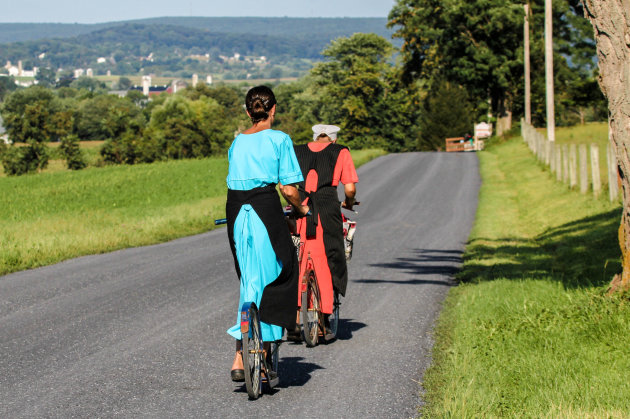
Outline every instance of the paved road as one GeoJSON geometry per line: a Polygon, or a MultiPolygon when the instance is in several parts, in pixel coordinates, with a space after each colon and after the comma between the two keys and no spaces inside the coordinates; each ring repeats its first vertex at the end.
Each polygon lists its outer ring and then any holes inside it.
{"type": "Polygon", "coordinates": [[[347,299],[342,300],[339,340],[311,349],[292,343],[281,346],[280,385],[275,393],[250,402],[243,386],[230,382],[229,371],[233,355],[233,343],[224,332],[235,321],[238,288],[224,229],[158,245],[75,259],[48,267],[0,277],[0,418],[71,417],[277,417],[383,417],[402,418],[416,416],[421,401],[419,381],[430,361],[431,329],[457,267],[474,218],[480,181],[475,153],[414,153],[383,156],[361,167],[359,189],[360,210],[347,299]]]}

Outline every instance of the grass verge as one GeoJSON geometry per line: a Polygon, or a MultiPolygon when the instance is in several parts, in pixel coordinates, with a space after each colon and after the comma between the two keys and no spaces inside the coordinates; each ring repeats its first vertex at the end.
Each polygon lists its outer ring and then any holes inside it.
{"type": "MultiPolygon", "coordinates": [[[[177,161],[129,166],[112,166],[71,172],[66,170],[18,177],[0,177],[0,274],[51,264],[77,256],[106,252],[122,248],[152,244],[207,231],[213,227],[212,219],[224,217],[226,192],[227,158],[217,158],[177,161]]],[[[360,150],[351,153],[358,165],[385,153],[380,150],[360,150]]]]}
{"type": "Polygon", "coordinates": [[[519,138],[489,147],[479,155],[483,182],[476,221],[464,257],[464,266],[458,278],[462,283],[449,293],[436,329],[434,361],[424,377],[426,405],[421,413],[427,417],[452,418],[483,417],[630,417],[630,358],[627,351],[630,346],[630,303],[626,297],[606,297],[606,284],[620,268],[617,232],[621,211],[620,206],[578,194],[553,181],[548,172],[541,171],[533,156],[519,138]]]}
{"type": "MultiPolygon", "coordinates": [[[[607,147],[609,142],[608,133],[608,122],[592,122],[587,124],[565,127],[556,127],[556,145],[568,145],[573,144],[578,145],[583,144],[587,145],[587,149],[589,154],[587,167],[588,177],[592,183],[592,168],[590,162],[590,148],[591,144],[597,144],[599,148],[599,156],[600,178],[602,185],[603,196],[607,196],[608,180],[608,176],[607,147]]],[[[546,136],[546,128],[539,128],[539,131],[546,136]]]]}

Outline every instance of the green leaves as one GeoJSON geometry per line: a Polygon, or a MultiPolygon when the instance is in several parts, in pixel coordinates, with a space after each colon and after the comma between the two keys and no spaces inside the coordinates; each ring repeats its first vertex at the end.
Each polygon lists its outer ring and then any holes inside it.
{"type": "MultiPolygon", "coordinates": [[[[523,3],[514,0],[398,0],[390,13],[388,26],[397,29],[394,36],[402,39],[403,79],[408,83],[414,80],[427,80],[431,84],[441,79],[463,86],[474,100],[479,113],[484,113],[486,103],[490,98],[493,115],[501,116],[508,111],[521,111],[523,84],[523,3]]],[[[581,10],[581,3],[577,0],[555,1],[553,12],[556,78],[556,92],[567,93],[566,87],[575,79],[592,76],[595,62],[595,49],[591,30],[581,10]],[[562,73],[561,68],[571,69],[562,73]]],[[[539,118],[538,123],[544,124],[544,118],[536,110],[544,105],[544,89],[543,33],[544,1],[538,0],[529,3],[533,12],[531,18],[532,98],[535,118],[539,118]]]]}
{"type": "Polygon", "coordinates": [[[389,61],[394,49],[388,41],[374,34],[364,34],[358,33],[349,38],[338,38],[322,53],[331,60],[318,65],[312,70],[320,107],[318,111],[321,123],[338,124],[342,129],[340,133],[340,142],[354,148],[381,147],[390,151],[401,151],[409,148],[411,134],[400,130],[405,124],[396,127],[392,125],[396,113],[403,113],[408,120],[414,120],[415,116],[405,104],[413,95],[392,94],[401,87],[394,76],[396,69],[389,61]]]}

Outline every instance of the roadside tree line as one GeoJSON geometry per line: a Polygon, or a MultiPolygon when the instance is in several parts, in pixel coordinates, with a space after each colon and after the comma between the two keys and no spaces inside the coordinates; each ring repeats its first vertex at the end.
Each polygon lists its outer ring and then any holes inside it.
{"type": "MultiPolygon", "coordinates": [[[[318,123],[338,124],[342,129],[340,141],[355,149],[377,147],[392,152],[442,149],[446,138],[471,133],[474,122],[512,116],[517,120],[523,110],[522,5],[512,0],[468,1],[398,0],[389,15],[389,25],[404,42],[399,52],[385,39],[375,34],[359,33],[332,41],[321,54],[326,58],[298,82],[273,86],[278,100],[277,128],[290,134],[297,144],[311,139],[311,125],[318,123]]],[[[92,79],[83,78],[58,88],[37,86],[12,92],[5,90],[5,99],[0,110],[10,139],[25,146],[6,146],[1,158],[7,174],[18,174],[38,171],[47,165],[46,142],[63,141],[69,168],[83,168],[77,141],[98,140],[105,141],[100,153],[103,163],[130,164],[170,159],[197,158],[224,153],[236,132],[247,127],[247,118],[242,105],[247,86],[192,86],[172,95],[164,94],[149,100],[136,91],[130,91],[125,98],[110,95],[92,79]]],[[[596,83],[597,72],[592,31],[577,0],[567,0],[553,3],[559,42],[556,47],[556,96],[560,98],[558,126],[606,118],[606,103],[596,83]]],[[[544,116],[544,71],[536,71],[537,65],[542,69],[542,0],[536,0],[531,7],[534,12],[533,83],[534,120],[540,123],[544,116]]]]}

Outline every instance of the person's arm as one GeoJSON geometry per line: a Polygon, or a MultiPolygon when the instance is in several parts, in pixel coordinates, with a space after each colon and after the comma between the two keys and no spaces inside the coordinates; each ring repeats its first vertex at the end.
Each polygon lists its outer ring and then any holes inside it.
{"type": "Polygon", "coordinates": [[[295,186],[291,185],[282,185],[280,182],[279,187],[280,191],[284,198],[302,215],[306,215],[310,208],[306,205],[302,205],[300,200],[300,196],[298,190],[295,186]]]}
{"type": "Polygon", "coordinates": [[[349,184],[344,184],[344,188],[345,198],[344,202],[342,202],[342,207],[347,209],[352,210],[354,203],[355,203],[356,189],[355,183],[347,183],[349,184]]]}

